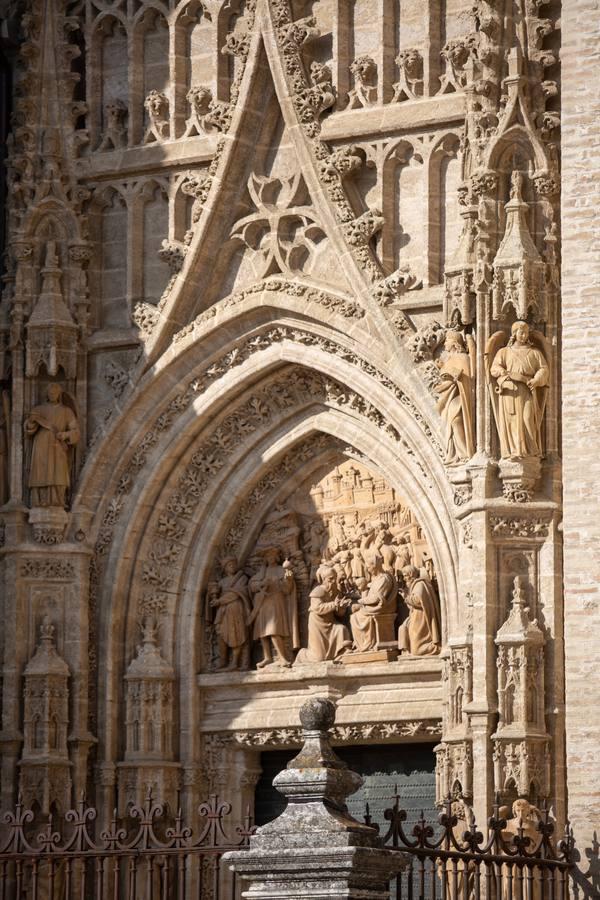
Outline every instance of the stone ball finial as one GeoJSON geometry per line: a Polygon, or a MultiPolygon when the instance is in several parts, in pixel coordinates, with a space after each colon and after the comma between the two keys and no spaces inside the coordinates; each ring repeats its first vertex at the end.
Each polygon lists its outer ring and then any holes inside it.
{"type": "Polygon", "coordinates": [[[336,709],[335,705],[331,700],[320,697],[315,697],[306,701],[301,708],[299,714],[301,724],[306,731],[328,731],[333,725],[335,721],[336,709]]]}

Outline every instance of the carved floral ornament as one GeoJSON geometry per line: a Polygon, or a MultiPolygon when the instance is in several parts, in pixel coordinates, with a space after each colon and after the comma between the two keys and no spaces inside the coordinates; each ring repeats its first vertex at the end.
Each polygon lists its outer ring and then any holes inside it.
{"type": "MultiPolygon", "coordinates": [[[[384,374],[356,353],[329,339],[294,328],[278,326],[250,336],[242,343],[226,353],[196,376],[164,407],[133,452],[118,476],[115,493],[105,507],[91,565],[91,588],[93,603],[97,594],[102,572],[102,559],[106,558],[113,540],[114,530],[125,509],[126,499],[147,463],[149,454],[158,443],[162,435],[174,426],[175,420],[185,412],[196,398],[202,395],[212,382],[247,360],[253,355],[269,348],[274,344],[289,340],[308,346],[314,346],[352,363],[366,374],[374,378],[395,397],[398,403],[408,411],[438,455],[442,455],[442,449],[427,421],[414,402],[384,374]]],[[[378,409],[348,389],[331,381],[331,397],[335,403],[349,404],[354,409],[361,411],[379,427],[385,428],[399,442],[403,449],[420,469],[425,484],[430,477],[413,450],[392,424],[387,422],[378,409]]],[[[181,532],[182,523],[166,517],[161,527],[177,535],[181,532]]],[[[195,508],[197,502],[197,498],[183,501],[182,510],[195,508]]],[[[153,575],[151,565],[147,577],[160,582],[162,575],[153,575]]],[[[324,386],[326,379],[314,372],[313,377],[324,386]]],[[[215,464],[220,468],[222,457],[218,457],[215,464]]]]}
{"type": "MultiPolygon", "coordinates": [[[[408,721],[378,722],[372,721],[348,725],[338,724],[331,731],[333,744],[353,744],[363,742],[393,742],[399,738],[437,738],[441,733],[441,721],[437,719],[422,719],[408,721]]],[[[206,744],[211,750],[229,745],[236,745],[243,748],[264,747],[293,747],[302,745],[302,729],[298,727],[282,727],[279,728],[206,733],[204,737],[206,744]]]]}
{"type": "Polygon", "coordinates": [[[163,515],[158,519],[152,549],[142,568],[142,581],[145,588],[142,601],[142,613],[163,612],[166,607],[167,593],[173,586],[178,567],[177,562],[186,545],[185,536],[200,498],[218,472],[226,466],[227,460],[250,436],[278,419],[284,409],[287,413],[296,406],[312,402],[324,402],[338,408],[346,407],[373,423],[402,446],[402,439],[396,428],[388,421],[375,406],[341,384],[319,373],[292,367],[284,375],[253,395],[218,421],[212,435],[196,449],[179,480],[179,484],[168,500],[163,515]]]}

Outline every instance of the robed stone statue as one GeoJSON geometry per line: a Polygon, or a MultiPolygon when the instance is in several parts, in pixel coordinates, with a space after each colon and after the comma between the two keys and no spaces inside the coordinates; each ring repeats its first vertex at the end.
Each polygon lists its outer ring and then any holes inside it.
{"type": "Polygon", "coordinates": [[[445,343],[446,357],[440,365],[440,383],[434,388],[438,396],[437,408],[445,424],[446,436],[445,461],[446,465],[457,465],[470,459],[475,451],[474,428],[474,382],[475,370],[474,347],[470,339],[468,353],[461,332],[449,330],[446,336],[445,343]]]}
{"type": "Polygon", "coordinates": [[[71,458],[69,449],[78,443],[80,434],[77,418],[73,409],[64,402],[66,398],[59,384],[51,383],[47,390],[47,402],[33,408],[25,421],[25,433],[33,439],[28,479],[32,507],[54,507],[65,508],[70,479],[71,458]]]}
{"type": "Polygon", "coordinates": [[[423,577],[415,566],[407,566],[402,571],[404,581],[408,589],[405,601],[409,609],[409,615],[407,620],[400,625],[398,636],[398,644],[400,650],[415,656],[423,656],[436,655],[440,653],[442,638],[440,616],[438,602],[435,590],[429,578],[423,577]]]}
{"type": "Polygon", "coordinates": [[[488,355],[494,354],[488,374],[491,385],[494,410],[500,441],[501,459],[515,460],[530,457],[539,457],[542,453],[542,425],[546,402],[547,387],[549,383],[549,368],[545,355],[530,341],[530,331],[526,322],[518,321],[513,324],[508,344],[495,352],[495,335],[488,342],[488,355]]]}
{"type": "Polygon", "coordinates": [[[379,551],[370,549],[365,555],[368,574],[370,581],[368,588],[363,592],[360,600],[352,605],[352,613],[350,619],[350,624],[354,645],[354,649],[358,652],[366,652],[377,649],[379,636],[378,629],[378,621],[391,618],[395,614],[397,607],[397,582],[394,576],[389,572],[384,570],[384,560],[379,551]]]}
{"type": "Polygon", "coordinates": [[[319,568],[318,576],[321,582],[311,591],[308,621],[308,647],[299,651],[296,663],[318,662],[336,659],[352,648],[352,641],[348,629],[341,620],[351,603],[349,599],[340,596],[338,589],[338,577],[334,567],[324,565],[319,568]]]}
{"type": "Polygon", "coordinates": [[[252,577],[249,584],[253,599],[253,609],[248,622],[253,630],[253,639],[261,642],[264,658],[256,664],[260,668],[274,662],[272,647],[276,650],[279,664],[289,667],[292,661],[289,646],[296,650],[300,647],[296,588],[292,565],[288,560],[280,565],[280,550],[276,547],[268,547],[263,552],[264,562],[257,574],[252,577]]]}
{"type": "Polygon", "coordinates": [[[218,640],[218,648],[219,658],[218,669],[238,669],[248,665],[248,646],[248,629],[247,622],[251,612],[248,584],[248,576],[239,568],[237,558],[231,557],[223,561],[224,576],[209,588],[210,606],[216,610],[214,625],[218,640]]]}

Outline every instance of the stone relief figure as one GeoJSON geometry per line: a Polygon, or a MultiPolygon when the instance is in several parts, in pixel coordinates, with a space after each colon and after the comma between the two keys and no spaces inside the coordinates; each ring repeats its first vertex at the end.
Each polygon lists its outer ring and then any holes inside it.
{"type": "Polygon", "coordinates": [[[0,406],[0,507],[9,501],[9,444],[10,422],[10,394],[8,390],[2,390],[0,398],[1,401],[0,406]]]}
{"type": "Polygon", "coordinates": [[[398,636],[398,645],[400,650],[415,656],[423,656],[436,655],[440,653],[442,639],[439,607],[434,588],[429,578],[423,577],[415,566],[407,566],[402,571],[402,575],[408,590],[405,601],[409,609],[409,615],[407,620],[400,625],[398,636]]]}
{"type": "Polygon", "coordinates": [[[542,452],[542,425],[546,402],[547,388],[549,384],[549,366],[544,354],[534,346],[530,338],[530,328],[524,321],[518,321],[513,324],[508,345],[495,351],[502,334],[493,335],[488,343],[486,356],[493,357],[488,374],[490,383],[492,400],[500,441],[501,458],[514,460],[530,457],[539,457],[542,452]]]}
{"type": "Polygon", "coordinates": [[[33,438],[33,444],[28,479],[28,484],[31,494],[31,506],[36,507],[65,507],[67,491],[70,485],[70,448],[77,444],[79,439],[79,426],[74,410],[64,402],[69,399],[58,384],[52,382],[47,389],[48,402],[34,407],[25,421],[25,434],[33,438]]]}
{"type": "Polygon", "coordinates": [[[469,353],[465,345],[465,340],[460,332],[448,330],[445,340],[446,357],[440,364],[440,383],[434,388],[439,397],[437,404],[438,410],[445,424],[446,434],[445,463],[449,465],[457,465],[471,458],[475,451],[473,411],[475,366],[473,341],[469,337],[469,353]]]}
{"type": "Polygon", "coordinates": [[[352,605],[352,613],[350,617],[350,624],[354,647],[357,652],[366,652],[376,649],[379,642],[385,639],[379,626],[388,624],[390,619],[395,617],[397,609],[397,581],[390,572],[384,571],[384,559],[377,550],[369,550],[366,555],[366,562],[368,574],[370,581],[368,588],[364,591],[360,600],[352,605]]]}
{"type": "Polygon", "coordinates": [[[365,562],[361,548],[361,541],[359,537],[355,537],[352,542],[352,547],[350,551],[351,557],[350,569],[351,573],[351,579],[361,591],[367,586],[367,571],[365,562]]]}
{"type": "Polygon", "coordinates": [[[220,581],[209,586],[209,605],[216,610],[214,625],[218,640],[219,663],[217,668],[233,670],[247,667],[249,663],[248,642],[248,622],[251,612],[248,584],[248,578],[238,565],[237,558],[231,557],[223,561],[224,576],[220,581]]]}
{"type": "MultiPolygon", "coordinates": [[[[450,859],[437,861],[437,867],[440,879],[444,877],[444,869],[447,886],[447,900],[460,900],[465,896],[472,898],[474,894],[474,881],[476,870],[475,863],[460,858],[457,863],[450,859]],[[465,871],[467,883],[466,888],[464,883],[465,871]]],[[[456,817],[456,823],[452,828],[452,833],[457,845],[461,847],[465,847],[464,838],[465,833],[469,831],[475,820],[471,807],[461,798],[452,800],[451,809],[451,814],[456,817]]]]}
{"type": "Polygon", "coordinates": [[[337,584],[337,573],[333,567],[324,565],[319,570],[320,583],[311,591],[308,624],[308,647],[299,651],[296,663],[305,663],[336,659],[351,648],[352,642],[348,629],[340,620],[351,605],[351,599],[340,596],[337,584]]]}
{"type": "Polygon", "coordinates": [[[405,567],[412,564],[412,557],[411,546],[409,538],[404,536],[398,538],[395,548],[394,573],[396,578],[400,580],[402,571],[405,567]]]}
{"type": "MultiPolygon", "coordinates": [[[[513,818],[508,819],[506,827],[502,832],[502,838],[510,848],[514,850],[514,838],[528,837],[527,853],[531,854],[539,847],[541,839],[538,824],[541,819],[540,811],[525,798],[519,798],[513,802],[512,807],[513,818]]],[[[524,879],[522,895],[523,900],[541,900],[543,895],[541,877],[541,872],[535,868],[531,868],[532,877],[524,879]]],[[[503,865],[503,900],[510,900],[512,893],[510,889],[511,881],[516,882],[519,877],[518,867],[507,863],[503,865]],[[512,868],[512,880],[508,877],[512,868]]],[[[501,818],[507,818],[508,807],[500,807],[501,818]]]]}
{"type": "Polygon", "coordinates": [[[268,547],[263,550],[264,562],[259,571],[251,579],[249,585],[253,598],[253,608],[247,624],[253,628],[253,639],[262,641],[263,659],[257,663],[257,667],[261,668],[274,662],[272,647],[276,650],[279,664],[288,667],[292,664],[288,642],[294,650],[300,647],[298,619],[296,586],[291,563],[287,559],[281,566],[279,547],[268,547]]]}

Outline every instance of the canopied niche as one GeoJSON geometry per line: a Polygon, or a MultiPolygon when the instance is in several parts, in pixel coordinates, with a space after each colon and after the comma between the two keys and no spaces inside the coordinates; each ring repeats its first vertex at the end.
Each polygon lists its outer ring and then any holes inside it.
{"type": "Polygon", "coordinates": [[[441,632],[437,579],[428,541],[414,513],[399,492],[349,448],[341,449],[321,436],[321,451],[307,473],[306,461],[312,456],[311,448],[302,448],[266,477],[272,500],[267,509],[260,503],[262,491],[255,488],[250,497],[242,503],[224,541],[206,593],[204,608],[204,669],[297,666],[329,660],[346,663],[396,660],[400,652],[415,655],[436,655],[440,650],[441,632]],[[423,631],[422,640],[414,640],[414,629],[423,631]]]}

